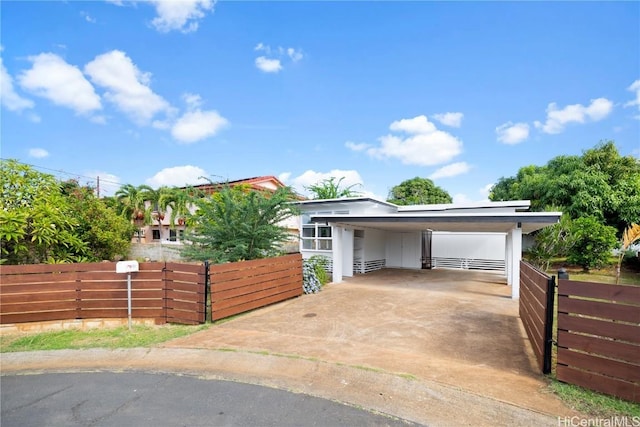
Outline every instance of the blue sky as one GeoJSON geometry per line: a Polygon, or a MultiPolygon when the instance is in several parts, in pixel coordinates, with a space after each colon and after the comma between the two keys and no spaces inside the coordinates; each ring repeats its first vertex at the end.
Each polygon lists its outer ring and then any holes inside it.
{"type": "Polygon", "coordinates": [[[417,176],[430,178],[460,202],[486,200],[487,189],[501,177],[514,175],[520,167],[531,164],[543,165],[554,156],[578,154],[603,140],[614,139],[622,154],[640,156],[640,2],[297,2],[127,1],[1,1],[1,156],[33,164],[64,179],[75,176],[85,183],[100,175],[102,192],[111,195],[118,184],[193,185],[203,175],[218,181],[273,174],[298,190],[328,176],[345,176],[345,183],[361,182],[364,194],[385,198],[390,187],[417,176]]]}

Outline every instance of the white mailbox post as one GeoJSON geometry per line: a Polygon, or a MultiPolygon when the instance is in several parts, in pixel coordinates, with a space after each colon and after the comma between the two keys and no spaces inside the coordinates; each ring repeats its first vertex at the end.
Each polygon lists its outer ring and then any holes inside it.
{"type": "Polygon", "coordinates": [[[132,307],[131,284],[131,273],[139,271],[139,265],[138,261],[133,260],[131,261],[120,261],[116,263],[116,273],[127,273],[127,292],[128,314],[128,324],[129,330],[131,330],[132,324],[132,307]]]}

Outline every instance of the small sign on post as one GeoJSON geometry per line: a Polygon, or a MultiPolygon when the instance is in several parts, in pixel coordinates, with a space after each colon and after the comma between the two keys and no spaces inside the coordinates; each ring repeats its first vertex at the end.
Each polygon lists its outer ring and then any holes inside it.
{"type": "Polygon", "coordinates": [[[127,273],[127,292],[128,314],[128,324],[129,330],[131,330],[132,324],[132,308],[131,285],[131,272],[139,272],[139,265],[138,261],[133,260],[131,261],[120,261],[116,263],[116,273],[127,273]]]}

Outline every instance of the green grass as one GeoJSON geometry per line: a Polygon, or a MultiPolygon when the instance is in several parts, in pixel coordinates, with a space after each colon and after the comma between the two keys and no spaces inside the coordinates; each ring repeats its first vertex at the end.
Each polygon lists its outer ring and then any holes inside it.
{"type": "Polygon", "coordinates": [[[117,348],[149,347],[172,339],[188,335],[208,327],[209,325],[190,326],[184,325],[172,325],[154,326],[134,325],[130,331],[126,326],[114,328],[105,328],[86,330],[76,330],[52,331],[26,335],[22,334],[5,335],[0,338],[0,353],[9,352],[48,350],[71,349],[104,348],[112,349],[117,348]]]}
{"type": "Polygon", "coordinates": [[[576,386],[560,382],[556,380],[552,380],[550,387],[567,405],[587,415],[594,417],[601,418],[622,417],[626,416],[631,418],[636,417],[640,417],[640,404],[634,403],[599,393],[576,386]]]}

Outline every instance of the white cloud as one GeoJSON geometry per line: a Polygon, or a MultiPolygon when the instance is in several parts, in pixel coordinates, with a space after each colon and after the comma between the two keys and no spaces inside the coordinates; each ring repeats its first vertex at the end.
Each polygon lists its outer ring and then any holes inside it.
{"type": "Polygon", "coordinates": [[[454,204],[467,204],[472,203],[472,201],[470,197],[465,194],[459,193],[452,195],[452,200],[454,204]]]}
{"type": "Polygon", "coordinates": [[[463,113],[457,112],[449,112],[442,114],[434,114],[433,117],[434,119],[447,126],[459,128],[461,124],[463,117],[463,113]]]}
{"type": "Polygon", "coordinates": [[[72,109],[78,114],[87,114],[102,108],[100,97],[95,92],[93,87],[85,78],[78,68],[65,62],[60,56],[52,53],[42,53],[36,56],[32,56],[28,59],[33,63],[32,68],[21,73],[18,78],[21,87],[39,96],[47,99],[58,105],[72,109]]]}
{"type": "Polygon", "coordinates": [[[30,157],[39,158],[45,158],[49,156],[49,152],[47,150],[40,148],[33,148],[29,149],[28,153],[30,157]]]}
{"type": "Polygon", "coordinates": [[[98,56],[85,66],[85,71],[94,83],[106,89],[105,97],[119,109],[131,117],[133,121],[140,125],[146,124],[157,114],[161,112],[172,114],[172,109],[167,101],[153,92],[149,86],[151,77],[150,73],[142,73],[128,56],[122,51],[115,50],[98,56]]]}
{"type": "Polygon", "coordinates": [[[11,111],[21,111],[25,109],[30,109],[34,107],[33,101],[22,97],[16,93],[13,84],[13,79],[4,66],[1,57],[0,60],[0,98],[1,104],[11,111]]]}
{"type": "Polygon", "coordinates": [[[471,169],[469,165],[465,162],[456,162],[458,163],[453,163],[438,169],[428,177],[433,180],[441,178],[451,177],[467,173],[471,169]]]}
{"type": "Polygon", "coordinates": [[[363,151],[370,147],[370,145],[366,143],[356,143],[351,141],[347,141],[345,144],[346,147],[353,151],[360,152],[358,151],[363,151]]]}
{"type": "Polygon", "coordinates": [[[517,144],[527,139],[529,136],[530,126],[526,123],[513,123],[509,121],[499,126],[495,129],[497,136],[498,141],[502,142],[506,144],[517,144]]]}
{"type": "Polygon", "coordinates": [[[215,135],[219,130],[228,125],[228,121],[215,111],[204,111],[197,110],[187,112],[181,116],[173,126],[171,130],[172,136],[181,143],[193,143],[211,136],[215,135]]]}
{"type": "Polygon", "coordinates": [[[255,59],[255,64],[257,68],[264,72],[271,73],[276,73],[284,69],[283,60],[289,60],[293,63],[297,62],[303,59],[304,56],[301,49],[296,49],[292,47],[287,47],[287,48],[280,46],[274,48],[261,42],[254,47],[254,51],[263,52],[265,53],[255,59]]]}
{"type": "Polygon", "coordinates": [[[204,178],[208,175],[206,171],[199,167],[188,165],[184,166],[177,166],[163,169],[154,175],[153,177],[146,180],[146,184],[147,184],[155,188],[162,186],[174,186],[183,187],[189,185],[195,185],[209,182],[204,178]]]}
{"type": "Polygon", "coordinates": [[[87,12],[81,11],[80,14],[85,18],[86,22],[92,23],[96,23],[97,22],[95,18],[91,17],[87,12]]]}
{"type": "Polygon", "coordinates": [[[486,185],[479,190],[480,194],[484,196],[485,199],[488,199],[490,192],[494,185],[495,184],[491,183],[486,185]]]}
{"type": "MultiPolygon", "coordinates": [[[[639,79],[635,81],[627,88],[628,91],[635,92],[635,99],[631,100],[624,104],[624,107],[628,107],[637,106],[639,111],[640,111],[640,79],[639,79]]],[[[635,118],[639,120],[640,120],[640,115],[636,115],[635,118]]]]}
{"type": "Polygon", "coordinates": [[[390,126],[390,130],[397,131],[405,132],[411,134],[427,134],[436,131],[436,127],[433,123],[429,122],[427,116],[421,115],[410,119],[402,119],[398,121],[394,121],[390,126]]]}
{"type": "Polygon", "coordinates": [[[462,142],[454,136],[446,132],[437,129],[433,123],[429,122],[426,116],[422,115],[414,118],[395,121],[390,125],[390,130],[408,133],[411,136],[405,137],[387,135],[379,138],[380,146],[367,149],[366,152],[372,157],[381,159],[390,158],[397,158],[405,164],[414,164],[424,166],[430,166],[448,162],[462,152],[462,142]]]}
{"type": "Polygon", "coordinates": [[[356,185],[353,190],[360,192],[363,181],[359,173],[354,170],[345,170],[335,169],[328,172],[317,172],[313,170],[307,170],[302,174],[292,179],[290,184],[299,194],[310,195],[306,190],[305,187],[316,184],[326,179],[334,177],[338,180],[343,177],[345,177],[340,184],[342,188],[347,187],[352,185],[356,185]]]}
{"type": "Polygon", "coordinates": [[[547,108],[547,116],[545,124],[538,121],[534,123],[537,128],[541,129],[544,133],[553,134],[557,134],[563,132],[566,124],[571,123],[584,123],[588,120],[595,121],[601,120],[610,114],[613,108],[613,103],[604,97],[591,100],[591,105],[585,106],[578,104],[569,105],[559,110],[556,103],[550,103],[547,108]]]}
{"type": "Polygon", "coordinates": [[[290,178],[292,174],[291,172],[284,172],[280,174],[279,173],[278,178],[281,182],[286,184],[287,182],[290,178]]]}
{"type": "Polygon", "coordinates": [[[201,106],[203,102],[201,96],[197,94],[188,93],[184,93],[182,97],[185,102],[186,103],[189,110],[193,110],[198,108],[201,106]]]}
{"type": "Polygon", "coordinates": [[[150,3],[154,5],[158,16],[152,20],[152,25],[159,31],[165,33],[174,30],[178,30],[184,33],[194,32],[198,29],[199,21],[203,19],[209,11],[213,11],[214,0],[149,0],[150,3]]]}
{"type": "Polygon", "coordinates": [[[279,59],[269,59],[263,56],[261,56],[255,59],[255,64],[257,68],[264,72],[269,73],[276,73],[283,69],[279,59]]]}
{"type": "Polygon", "coordinates": [[[300,49],[297,50],[293,48],[289,47],[288,49],[287,47],[287,54],[289,57],[293,62],[297,62],[303,58],[303,55],[300,49]]]}

